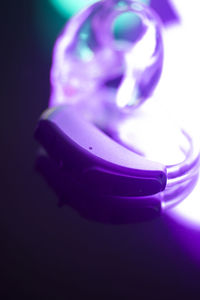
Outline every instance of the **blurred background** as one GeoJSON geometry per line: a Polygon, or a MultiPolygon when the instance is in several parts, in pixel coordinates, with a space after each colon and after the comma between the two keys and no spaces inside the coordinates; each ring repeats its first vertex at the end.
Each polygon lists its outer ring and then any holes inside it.
{"type": "MultiPolygon", "coordinates": [[[[83,217],[75,210],[66,205],[62,207],[57,206],[57,197],[41,176],[35,170],[35,164],[38,148],[33,136],[37,121],[41,113],[48,105],[50,90],[49,75],[53,45],[57,36],[68,19],[88,2],[95,1],[28,0],[2,1],[1,6],[1,94],[2,108],[1,169],[2,191],[0,205],[0,235],[1,239],[0,252],[0,293],[3,299],[19,298],[24,299],[80,299],[84,298],[99,299],[165,299],[187,297],[191,299],[199,299],[200,289],[200,236],[199,227],[187,226],[168,215],[164,215],[151,221],[147,222],[112,225],[89,220],[83,217]]],[[[180,22],[179,14],[171,2],[152,0],[150,4],[159,14],[166,27],[180,22]]]]}

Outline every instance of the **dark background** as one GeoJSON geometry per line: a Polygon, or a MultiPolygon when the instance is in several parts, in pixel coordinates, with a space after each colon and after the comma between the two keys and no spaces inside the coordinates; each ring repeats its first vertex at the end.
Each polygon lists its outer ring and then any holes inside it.
{"type": "Polygon", "coordinates": [[[34,1],[2,1],[0,5],[1,17],[1,57],[1,86],[0,90],[2,131],[1,144],[1,183],[2,181],[0,209],[0,289],[3,299],[82,299],[86,298],[97,299],[179,299],[186,297],[193,299],[200,299],[200,273],[199,254],[195,259],[177,236],[190,236],[192,246],[193,239],[199,240],[199,232],[194,232],[179,225],[167,216],[162,216],[152,221],[133,224],[112,225],[95,222],[83,218],[74,210],[68,206],[58,207],[56,196],[43,179],[35,170],[35,162],[38,146],[33,137],[34,130],[38,119],[42,111],[47,107],[50,89],[49,82],[49,73],[51,62],[51,54],[53,43],[59,30],[64,22],[48,4],[48,0],[34,1]]]}

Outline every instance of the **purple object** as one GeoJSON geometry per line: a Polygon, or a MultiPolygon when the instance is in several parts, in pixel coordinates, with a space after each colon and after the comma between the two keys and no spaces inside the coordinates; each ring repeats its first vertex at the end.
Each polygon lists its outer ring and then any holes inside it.
{"type": "MultiPolygon", "coordinates": [[[[83,194],[85,198],[103,203],[112,203],[120,206],[131,202],[131,208],[135,210],[135,214],[144,210],[146,214],[159,213],[164,209],[174,206],[185,198],[192,190],[198,177],[199,169],[199,155],[194,148],[192,138],[184,131],[180,131],[180,136],[184,137],[187,147],[181,148],[184,159],[175,163],[167,165],[148,159],[142,153],[137,151],[137,145],[131,145],[130,150],[120,137],[116,143],[118,125],[131,116],[127,112],[132,112],[131,119],[135,116],[135,108],[150,96],[158,81],[162,67],[163,51],[159,20],[155,14],[147,7],[136,2],[127,0],[123,1],[108,0],[96,3],[80,13],[72,19],[56,42],[51,73],[52,92],[50,106],[55,106],[45,112],[39,121],[35,136],[50,156],[65,172],[66,188],[77,199],[83,194]],[[124,33],[126,40],[116,40],[110,32],[114,21],[118,16],[131,12],[132,32],[124,33]]],[[[158,122],[157,127],[163,125],[158,122]]]]}
{"type": "Polygon", "coordinates": [[[105,104],[113,105],[121,111],[131,111],[139,105],[151,95],[158,82],[162,70],[163,50],[160,21],[157,15],[148,7],[136,1],[128,0],[123,1],[113,0],[103,0],[92,5],[72,18],[65,28],[60,36],[57,40],[54,48],[53,61],[51,72],[51,81],[52,89],[50,105],[52,106],[65,103],[76,103],[87,97],[90,98],[94,92],[104,89],[106,96],[100,101],[105,101],[105,104]]]}
{"type": "Polygon", "coordinates": [[[71,170],[78,183],[88,188],[92,191],[103,196],[113,196],[126,197],[152,195],[164,190],[166,183],[166,167],[158,163],[149,161],[122,146],[106,135],[99,129],[90,122],[82,118],[76,107],[71,107],[67,106],[63,107],[55,108],[51,113],[43,116],[43,120],[40,121],[38,129],[35,134],[37,138],[51,156],[71,170]]]}
{"type": "Polygon", "coordinates": [[[84,192],[91,197],[100,199],[105,202],[108,198],[114,201],[133,201],[132,206],[137,210],[138,207],[147,206],[151,203],[150,207],[160,211],[175,205],[184,199],[192,190],[198,177],[199,165],[199,156],[193,157],[192,142],[185,132],[184,134],[190,143],[190,147],[187,153],[188,157],[183,162],[176,165],[166,167],[159,163],[151,161],[129,150],[124,146],[116,142],[104,133],[91,122],[82,117],[76,106],[68,106],[63,106],[52,108],[46,111],[39,122],[35,135],[36,138],[48,153],[50,157],[54,159],[58,166],[65,170],[70,181],[66,180],[66,189],[71,188],[71,180],[78,190],[84,192]]]}
{"type": "Polygon", "coordinates": [[[50,187],[55,191],[59,201],[57,206],[62,207],[65,205],[69,206],[76,210],[81,216],[89,220],[112,224],[126,224],[150,220],[160,215],[161,211],[161,202],[159,198],[159,194],[144,197],[112,197],[108,196],[103,197],[97,193],[92,192],[90,188],[85,188],[77,183],[74,179],[71,172],[67,169],[67,167],[58,163],[43,152],[40,152],[36,162],[36,169],[44,178],[50,187]]]}

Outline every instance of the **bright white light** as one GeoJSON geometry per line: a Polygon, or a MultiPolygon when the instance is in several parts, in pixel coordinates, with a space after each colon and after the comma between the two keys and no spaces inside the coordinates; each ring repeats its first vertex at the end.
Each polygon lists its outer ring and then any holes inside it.
{"type": "Polygon", "coordinates": [[[190,146],[187,139],[182,133],[178,123],[170,117],[170,112],[168,112],[159,105],[159,101],[155,101],[155,99],[148,99],[148,101],[144,104],[131,115],[130,118],[120,124],[118,129],[121,140],[137,152],[142,154],[150,160],[159,162],[165,165],[173,165],[181,162],[185,159],[185,155],[181,149],[184,149],[188,150],[190,146]]]}
{"type": "MultiPolygon", "coordinates": [[[[164,34],[164,43],[165,55],[163,71],[160,83],[155,93],[155,95],[166,107],[171,108],[172,112],[181,122],[184,128],[192,133],[197,143],[200,141],[200,85],[200,37],[199,33],[200,23],[199,13],[200,9],[200,1],[176,0],[171,1],[181,18],[181,24],[174,26],[168,28],[164,34]]],[[[175,208],[169,212],[169,215],[184,223],[190,224],[192,226],[200,226],[200,183],[199,181],[195,189],[188,198],[175,208]]]]}
{"type": "Polygon", "coordinates": [[[178,206],[171,210],[168,214],[172,217],[176,219],[178,221],[188,226],[195,228],[200,228],[200,180],[198,180],[198,183],[195,188],[189,196],[178,206]]]}
{"type": "Polygon", "coordinates": [[[132,48],[125,55],[125,62],[126,68],[123,81],[122,81],[120,86],[118,90],[116,98],[117,106],[121,108],[125,107],[129,102],[130,104],[132,99],[137,99],[138,88],[137,87],[138,81],[142,75],[142,74],[147,67],[152,64],[154,59],[153,54],[155,50],[156,46],[156,30],[153,24],[149,24],[148,29],[144,37],[132,48]]]}

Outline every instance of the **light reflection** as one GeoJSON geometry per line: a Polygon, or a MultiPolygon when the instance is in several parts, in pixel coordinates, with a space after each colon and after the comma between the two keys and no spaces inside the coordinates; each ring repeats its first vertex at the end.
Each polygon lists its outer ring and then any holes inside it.
{"type": "Polygon", "coordinates": [[[178,123],[172,116],[169,111],[167,112],[153,97],[150,99],[138,109],[126,120],[119,124],[118,130],[120,139],[128,146],[132,148],[137,148],[137,152],[148,158],[148,159],[153,161],[157,161],[165,165],[174,165],[182,162],[185,158],[185,153],[188,152],[190,146],[187,140],[181,131],[180,127],[178,123]]]}
{"type": "Polygon", "coordinates": [[[195,229],[199,229],[200,231],[200,180],[198,180],[198,182],[195,188],[187,198],[180,204],[179,205],[168,212],[168,215],[174,218],[179,222],[187,226],[191,227],[195,229]]]}
{"type": "MultiPolygon", "coordinates": [[[[124,78],[121,83],[117,93],[116,100],[118,106],[122,108],[130,104],[132,99],[136,100],[140,97],[139,92],[140,94],[139,88],[137,88],[141,76],[145,76],[144,70],[154,64],[158,60],[159,55],[153,55],[156,51],[156,47],[158,47],[156,38],[157,34],[155,25],[150,22],[147,25],[147,30],[143,38],[138,41],[136,45],[131,49],[125,53],[125,60],[126,68],[124,78]]],[[[149,73],[147,77],[150,77],[149,73]]]]}

